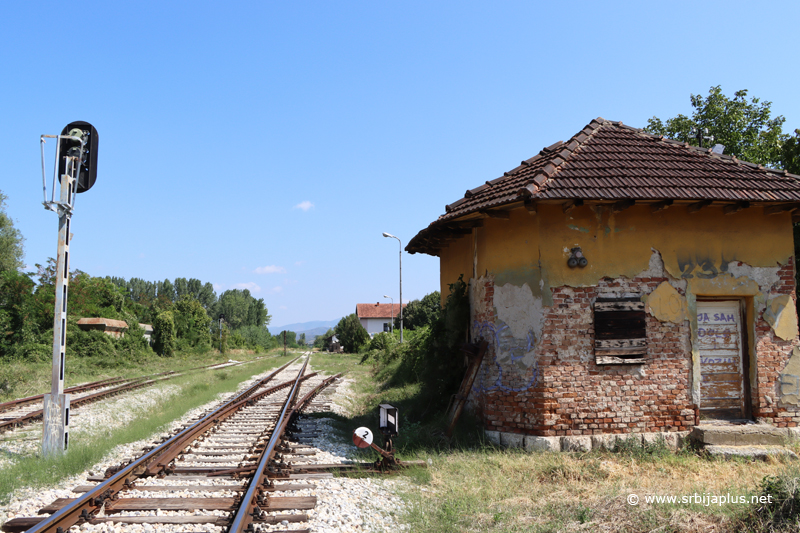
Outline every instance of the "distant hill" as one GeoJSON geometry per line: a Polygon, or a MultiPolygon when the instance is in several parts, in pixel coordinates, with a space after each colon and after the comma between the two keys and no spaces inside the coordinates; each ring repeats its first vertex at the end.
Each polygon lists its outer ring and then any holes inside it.
{"type": "Polygon", "coordinates": [[[329,321],[313,321],[302,323],[297,323],[280,326],[268,326],[268,329],[272,335],[276,335],[285,330],[290,331],[294,331],[298,336],[305,332],[307,341],[312,341],[315,336],[324,334],[328,329],[336,326],[340,319],[336,319],[329,321]]]}

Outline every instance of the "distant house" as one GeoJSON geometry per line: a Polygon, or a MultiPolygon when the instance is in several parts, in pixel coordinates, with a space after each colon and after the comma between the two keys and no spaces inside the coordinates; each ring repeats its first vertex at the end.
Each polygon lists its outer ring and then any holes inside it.
{"type": "Polygon", "coordinates": [[[127,322],[120,320],[102,318],[81,318],[77,323],[80,329],[87,331],[92,330],[98,330],[116,338],[119,338],[123,336],[128,327],[127,322]]]}
{"type": "MultiPolygon", "coordinates": [[[[362,326],[364,327],[371,337],[378,333],[390,330],[393,317],[399,316],[400,310],[400,304],[382,303],[378,302],[374,304],[357,304],[356,309],[356,314],[362,326]]],[[[403,308],[407,305],[403,303],[403,308]]]]}
{"type": "Polygon", "coordinates": [[[152,325],[148,324],[139,323],[139,327],[141,327],[144,331],[143,337],[147,340],[150,345],[154,344],[153,343],[153,337],[154,329],[152,325]]]}
{"type": "MultiPolygon", "coordinates": [[[[116,338],[123,337],[128,328],[126,321],[96,317],[94,318],[80,318],[77,323],[80,329],[87,331],[94,330],[98,330],[116,338]]],[[[139,323],[139,325],[144,331],[143,336],[148,342],[152,344],[153,329],[153,325],[139,323]]]]}

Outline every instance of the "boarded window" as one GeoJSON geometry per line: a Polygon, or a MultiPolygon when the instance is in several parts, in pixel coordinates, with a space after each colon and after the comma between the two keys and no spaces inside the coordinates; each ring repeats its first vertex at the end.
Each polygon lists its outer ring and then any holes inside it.
{"type": "Polygon", "coordinates": [[[594,305],[595,355],[597,364],[640,364],[645,362],[644,358],[647,353],[646,316],[643,302],[637,297],[631,298],[598,298],[594,305]]]}

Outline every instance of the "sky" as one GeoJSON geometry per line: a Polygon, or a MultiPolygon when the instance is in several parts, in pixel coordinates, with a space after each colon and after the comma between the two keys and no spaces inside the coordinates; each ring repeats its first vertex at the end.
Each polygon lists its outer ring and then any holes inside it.
{"type": "MultiPolygon", "coordinates": [[[[567,140],[597,116],[643,128],[649,118],[691,114],[690,94],[706,95],[717,84],[728,97],[741,88],[772,104],[773,115],[785,116],[784,132],[800,128],[800,96],[796,40],[800,17],[800,2],[638,2],[204,2],[5,2],[0,19],[5,51],[0,54],[3,134],[0,191],[7,196],[6,210],[25,239],[25,261],[30,269],[57,254],[57,215],[43,209],[39,135],[56,133],[76,119],[92,123],[99,132],[97,183],[78,197],[72,222],[71,267],[96,276],[136,277],[154,281],[184,277],[212,283],[217,292],[245,287],[268,306],[272,326],[318,320],[333,320],[354,312],[356,303],[399,301],[399,243],[381,233],[396,234],[404,246],[467,190],[499,176],[558,140],[567,140]]],[[[403,301],[418,299],[439,288],[438,257],[402,252],[403,301]]],[[[48,194],[54,165],[53,141],[46,145],[48,194]]]]}

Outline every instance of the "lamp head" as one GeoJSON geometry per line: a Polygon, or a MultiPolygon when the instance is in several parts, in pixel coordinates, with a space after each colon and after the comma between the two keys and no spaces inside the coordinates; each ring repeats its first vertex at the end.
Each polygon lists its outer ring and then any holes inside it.
{"type": "Polygon", "coordinates": [[[385,237],[392,238],[397,238],[393,235],[385,232],[384,231],[382,235],[385,237]]]}

